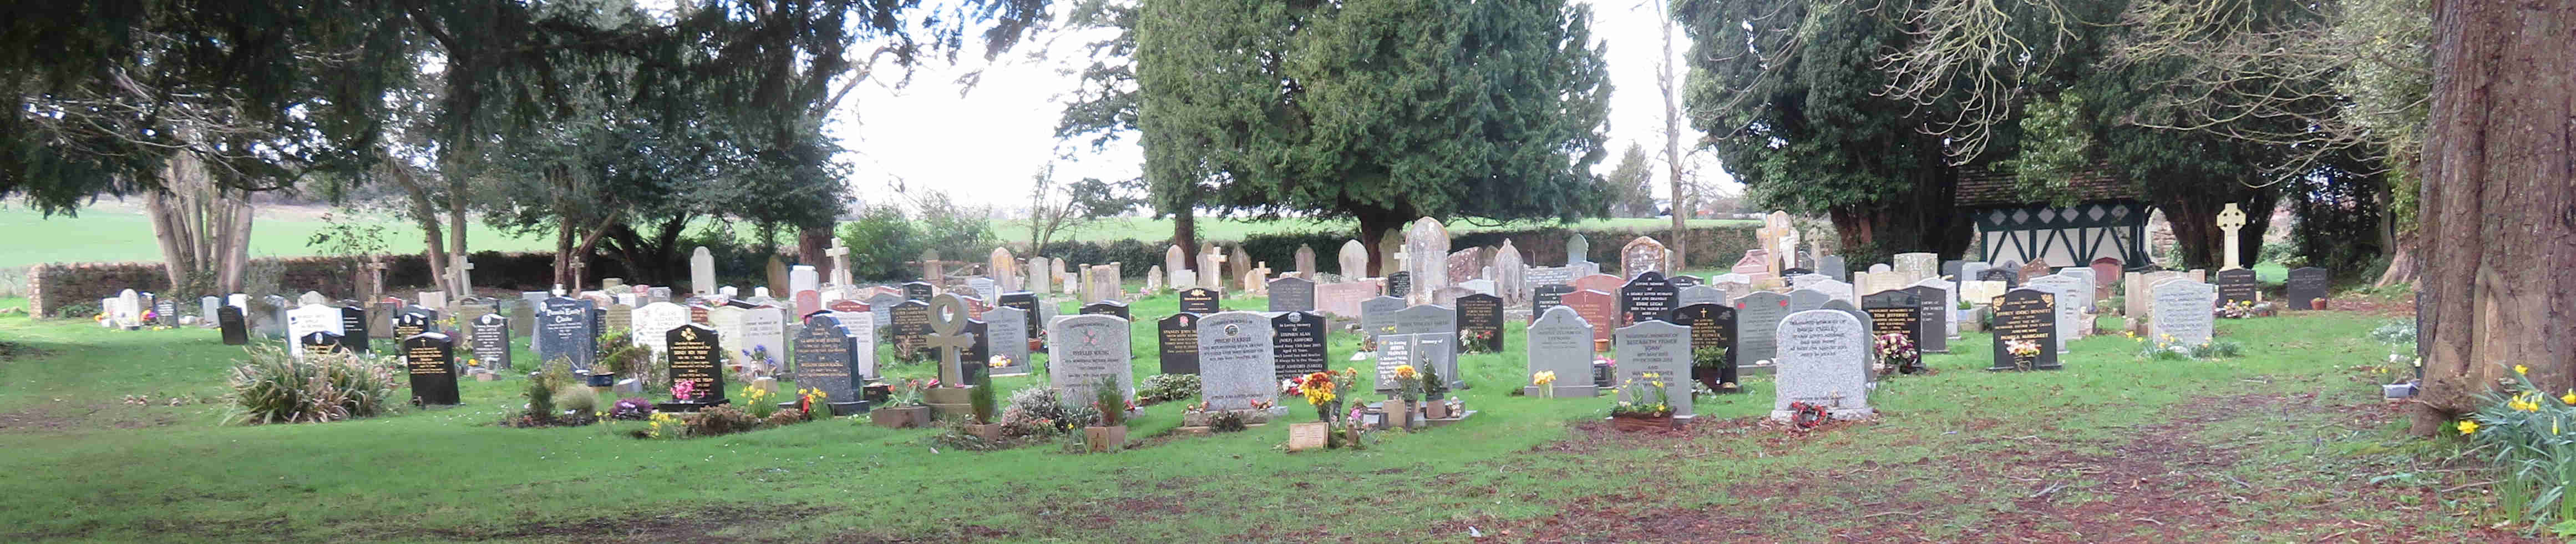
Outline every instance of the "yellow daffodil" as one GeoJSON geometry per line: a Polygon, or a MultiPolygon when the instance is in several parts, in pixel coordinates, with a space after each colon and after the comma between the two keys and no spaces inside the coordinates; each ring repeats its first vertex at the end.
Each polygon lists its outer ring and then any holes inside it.
{"type": "Polygon", "coordinates": [[[2538,403],[2532,400],[2527,395],[2518,395],[2507,403],[2509,408],[2517,411],[2528,412],[2534,412],[2538,410],[2538,403]]]}
{"type": "Polygon", "coordinates": [[[2456,425],[2461,434],[2466,435],[2474,434],[2480,425],[2474,421],[2464,420],[2456,425]]]}
{"type": "Polygon", "coordinates": [[[2576,405],[2576,390],[2570,390],[2570,392],[2559,399],[2563,402],[2570,405],[2576,405]]]}
{"type": "Polygon", "coordinates": [[[2528,367],[2524,365],[2517,364],[2513,368],[2518,375],[2527,375],[2528,367]]]}

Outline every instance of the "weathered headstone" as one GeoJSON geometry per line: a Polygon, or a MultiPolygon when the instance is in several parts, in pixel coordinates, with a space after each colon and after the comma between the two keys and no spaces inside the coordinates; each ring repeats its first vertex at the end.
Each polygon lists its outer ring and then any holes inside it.
{"type": "Polygon", "coordinates": [[[1451,242],[1447,229],[1436,219],[1423,217],[1410,224],[1404,235],[1404,268],[1410,281],[1402,295],[1412,304],[1428,303],[1431,294],[1449,285],[1445,259],[1450,253],[1451,242]]]}
{"type": "Polygon", "coordinates": [[[2113,295],[2113,287],[2122,276],[2123,260],[2113,257],[2101,257],[2093,260],[2089,263],[2089,267],[2092,271],[2097,282],[2096,300],[2106,300],[2113,295]]]}
{"type": "Polygon", "coordinates": [[[2284,296],[2288,299],[2288,308],[2294,310],[2313,310],[2318,309],[2315,302],[2328,296],[2330,274],[2325,269],[2316,267],[2303,267],[2288,270],[2284,296]]]}
{"type": "Polygon", "coordinates": [[[1757,291],[1738,298],[1734,301],[1737,312],[1739,353],[1737,359],[1746,365],[1766,370],[1772,368],[1772,361],[1776,356],[1777,345],[1774,341],[1777,324],[1790,313],[1788,296],[1771,291],[1757,291]]]}
{"type": "Polygon", "coordinates": [[[2149,320],[2152,336],[2160,341],[2169,335],[2174,342],[2188,347],[2210,342],[2213,333],[2214,317],[2212,310],[2218,299],[2217,289],[2210,284],[2180,280],[2162,282],[2152,288],[2152,316],[2149,320]]]}
{"type": "Polygon", "coordinates": [[[1314,286],[1317,312],[1347,318],[1360,316],[1362,302],[1380,296],[1377,280],[1373,279],[1321,284],[1314,286]]]}
{"type": "Polygon", "coordinates": [[[1665,245],[1650,237],[1639,236],[1622,247],[1620,253],[1621,277],[1633,279],[1646,272],[1664,273],[1673,271],[1665,245]]]}
{"type": "Polygon", "coordinates": [[[1337,256],[1338,274],[1346,281],[1356,280],[1376,276],[1367,270],[1368,254],[1365,245],[1356,240],[1350,240],[1341,246],[1337,256]]]}
{"type": "Polygon", "coordinates": [[[714,260],[711,252],[703,246],[698,246],[692,252],[689,262],[691,283],[690,287],[691,292],[701,296],[715,294],[718,288],[714,266],[714,260]]]}
{"type": "Polygon", "coordinates": [[[1507,238],[1495,254],[1492,262],[1494,290],[1503,299],[1507,307],[1520,308],[1529,306],[1527,271],[1521,251],[1507,238]]]}
{"type": "Polygon", "coordinates": [[[438,333],[425,333],[403,338],[400,343],[408,376],[412,396],[424,405],[459,405],[457,365],[453,355],[454,341],[446,335],[438,333]]]}
{"type": "Polygon", "coordinates": [[[1993,301],[1993,364],[1988,370],[2014,370],[2020,368],[2016,356],[2008,352],[2008,345],[2017,342],[2029,342],[2038,346],[2038,352],[2028,363],[2028,368],[2036,370],[2055,370],[2061,368],[2058,362],[2058,351],[2052,347],[2058,343],[2056,295],[2042,290],[2023,288],[2008,291],[1993,301]]]}
{"type": "Polygon", "coordinates": [[[1794,417],[1793,403],[1805,403],[1824,407],[1829,417],[1836,419],[1864,419],[1875,413],[1868,403],[1870,346],[1861,341],[1863,326],[1857,318],[1836,310],[1811,310],[1792,314],[1780,321],[1774,341],[1779,347],[1774,407],[1770,416],[1773,420],[1785,421],[1794,417]]]}
{"type": "Polygon", "coordinates": [[[1269,318],[1274,335],[1274,364],[1278,379],[1289,379],[1327,370],[1326,331],[1327,322],[1322,316],[1310,312],[1288,311],[1269,318]]]}
{"type": "Polygon", "coordinates": [[[1064,399],[1092,399],[1095,387],[1102,377],[1112,377],[1125,389],[1121,396],[1132,398],[1134,383],[1130,354],[1129,321],[1114,315],[1102,314],[1085,314],[1058,318],[1049,323],[1050,384],[1064,399]]]}
{"type": "MultiPolygon", "coordinates": [[[[1541,316],[1528,328],[1527,369],[1533,374],[1543,371],[1553,372],[1556,378],[1552,385],[1555,395],[1563,397],[1596,396],[1592,367],[1594,348],[1592,325],[1585,322],[1573,309],[1560,306],[1541,311],[1541,316]]],[[[1538,393],[1534,384],[1525,391],[1533,395],[1538,393]]]]}
{"type": "Polygon", "coordinates": [[[1274,312],[1314,311],[1316,299],[1315,285],[1312,281],[1294,276],[1271,279],[1268,283],[1268,310],[1274,312]]]}
{"type": "Polygon", "coordinates": [[[1493,295],[1476,294],[1459,297],[1456,301],[1456,313],[1454,320],[1461,335],[1460,344],[1476,351],[1488,353],[1500,353],[1504,348],[1504,309],[1502,299],[1493,295]]]}
{"type": "MultiPolygon", "coordinates": [[[[1646,320],[1617,330],[1613,342],[1617,356],[1617,383],[1643,390],[1653,389],[1658,381],[1676,420],[1693,418],[1691,385],[1690,328],[1659,320],[1646,320]]],[[[1633,401],[1647,400],[1635,398],[1623,387],[1620,400],[1633,401]]]]}
{"type": "MultiPolygon", "coordinates": [[[[667,348],[662,344],[666,332],[690,321],[688,308],[670,302],[655,302],[633,310],[630,320],[636,342],[650,348],[657,354],[667,354],[667,348]]],[[[517,322],[519,327],[528,326],[527,322],[517,322]]]]}
{"type": "Polygon", "coordinates": [[[1199,320],[1197,339],[1203,402],[1212,410],[1253,409],[1255,401],[1267,403],[1275,400],[1279,392],[1274,354],[1274,335],[1268,318],[1254,312],[1234,311],[1221,313],[1199,320]]]}

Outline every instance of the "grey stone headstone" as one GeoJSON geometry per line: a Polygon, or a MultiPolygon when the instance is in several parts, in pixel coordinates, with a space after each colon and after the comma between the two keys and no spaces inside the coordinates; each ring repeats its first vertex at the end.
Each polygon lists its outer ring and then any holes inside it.
{"type": "Polygon", "coordinates": [[[1113,377],[1132,396],[1134,384],[1130,353],[1129,320],[1100,313],[1059,317],[1049,323],[1049,372],[1052,386],[1066,399],[1091,399],[1094,385],[1103,377],[1113,377]]]}
{"type": "Polygon", "coordinates": [[[1848,313],[1835,310],[1810,310],[1793,314],[1783,319],[1777,329],[1775,341],[1779,348],[1772,420],[1786,420],[1793,416],[1792,403],[1803,402],[1825,406],[1834,419],[1863,419],[1874,412],[1868,403],[1871,346],[1859,339],[1865,338],[1862,323],[1848,313]]]}
{"type": "Polygon", "coordinates": [[[1027,374],[1031,371],[1028,322],[1028,311],[1007,307],[998,307],[986,310],[982,319],[987,322],[987,340],[992,355],[1006,357],[1011,361],[1008,366],[991,369],[991,375],[1027,374]]]}
{"type": "Polygon", "coordinates": [[[1825,303],[1835,299],[1829,295],[1821,291],[1810,289],[1797,289],[1787,295],[1789,312],[1797,312],[1821,308],[1825,303]]]}
{"type": "Polygon", "coordinates": [[[2055,295],[2053,306],[2057,314],[2058,352],[2067,353],[2067,343],[2082,336],[2078,330],[2084,317],[2081,313],[2084,297],[2090,295],[2091,289],[2080,284],[2076,278],[2057,274],[2050,274],[2029,279],[2025,287],[2045,291],[2055,295]]]}
{"type": "Polygon", "coordinates": [[[1457,321],[1453,308],[1430,305],[1419,305],[1405,308],[1396,312],[1394,316],[1394,332],[1398,334],[1412,334],[1450,332],[1454,333],[1457,329],[1457,321]]]}
{"type": "Polygon", "coordinates": [[[1567,252],[1566,264],[1570,266],[1579,263],[1589,263],[1588,254],[1590,250],[1588,239],[1580,234],[1572,234],[1568,239],[1566,244],[1567,252]]]}
{"type": "Polygon", "coordinates": [[[1389,333],[1377,335],[1378,348],[1376,355],[1376,375],[1373,381],[1377,393],[1393,395],[1396,391],[1395,371],[1398,367],[1415,364],[1411,356],[1414,343],[1414,335],[1389,333]]]}
{"type": "Polygon", "coordinates": [[[1850,278],[1848,266],[1844,257],[1837,255],[1827,255],[1816,259],[1816,272],[1837,281],[1849,282],[1850,278]]]}
{"type": "Polygon", "coordinates": [[[1274,312],[1288,312],[1293,311],[1310,312],[1315,310],[1315,285],[1312,281],[1299,277],[1289,276],[1270,280],[1267,287],[1268,293],[1268,310],[1274,312]]]}
{"type": "MultiPolygon", "coordinates": [[[[1662,381],[1665,395],[1677,419],[1694,417],[1691,394],[1690,328],[1660,320],[1648,320],[1617,329],[1614,333],[1613,345],[1618,357],[1616,384],[1637,383],[1639,388],[1647,388],[1650,381],[1662,381]]],[[[1620,400],[1637,401],[1628,392],[1622,390],[1620,400]]]]}
{"type": "Polygon", "coordinates": [[[1780,321],[1788,315],[1788,296],[1768,291],[1756,291],[1734,300],[1737,310],[1740,353],[1738,357],[1738,362],[1748,365],[1768,367],[1776,356],[1775,331],[1780,321]]]}
{"type": "Polygon", "coordinates": [[[1424,333],[1409,335],[1412,339],[1412,356],[1416,367],[1434,371],[1445,385],[1425,385],[1435,390],[1427,393],[1437,393],[1436,389],[1443,388],[1450,390],[1466,389],[1466,385],[1458,370],[1457,363],[1458,350],[1456,332],[1444,333],[1424,333]]]}
{"type": "Polygon", "coordinates": [[[2214,325],[2212,309],[2216,304],[2218,295],[2214,285],[2186,280],[2166,281],[2153,287],[2152,315],[2149,320],[2154,340],[2161,341],[2166,336],[2174,336],[2174,342],[2186,346],[2203,344],[2210,341],[2214,325]]]}
{"type": "Polygon", "coordinates": [[[870,313],[874,315],[874,321],[877,326],[882,327],[892,323],[892,309],[907,300],[904,296],[891,293],[879,293],[867,298],[870,313]]]}
{"type": "Polygon", "coordinates": [[[1273,341],[1269,318],[1255,312],[1233,311],[1219,313],[1200,320],[1198,326],[1199,358],[1203,400],[1211,410],[1251,409],[1254,401],[1273,402],[1278,394],[1273,341]]]}
{"type": "Polygon", "coordinates": [[[1560,306],[1546,310],[1527,330],[1526,364],[1529,372],[1552,371],[1557,377],[1552,386],[1558,397],[1581,397],[1598,395],[1592,377],[1593,332],[1590,324],[1585,322],[1573,308],[1560,306]]]}
{"type": "Polygon", "coordinates": [[[1362,302],[1361,322],[1365,338],[1374,339],[1381,335],[1394,333],[1396,325],[1396,313],[1405,308],[1405,302],[1402,298],[1390,296],[1380,296],[1362,302]]]}
{"type": "Polygon", "coordinates": [[[799,387],[811,387],[823,390],[827,399],[834,403],[859,399],[858,391],[864,377],[859,374],[854,358],[860,348],[835,317],[827,315],[808,317],[794,338],[794,365],[797,370],[795,380],[799,387]]]}
{"type": "Polygon", "coordinates": [[[216,326],[215,318],[218,307],[223,305],[221,299],[213,296],[205,296],[200,298],[198,315],[203,325],[210,326],[216,326]]]}

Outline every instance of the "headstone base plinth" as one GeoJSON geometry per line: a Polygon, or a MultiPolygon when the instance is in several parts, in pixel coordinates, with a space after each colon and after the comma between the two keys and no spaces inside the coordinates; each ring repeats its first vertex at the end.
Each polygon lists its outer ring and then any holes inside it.
{"type": "MultiPolygon", "coordinates": [[[[1553,385],[1555,398],[1583,398],[1598,397],[1600,389],[1590,385],[1553,385]]],[[[1537,386],[1523,386],[1523,395],[1530,397],[1544,397],[1537,386]]]]}
{"type": "Polygon", "coordinates": [[[1479,412],[1476,410],[1466,410],[1462,413],[1458,414],[1453,414],[1455,417],[1437,419],[1424,419],[1423,422],[1429,427],[1436,428],[1460,422],[1473,416],[1479,412]]]}
{"type": "Polygon", "coordinates": [[[837,416],[846,416],[868,413],[868,402],[863,401],[837,402],[828,402],[827,405],[832,415],[837,416]]]}
{"type": "Polygon", "coordinates": [[[724,405],[729,403],[729,398],[712,402],[693,401],[685,402],[666,402],[656,403],[656,411],[663,412],[697,412],[707,407],[724,405]]]}

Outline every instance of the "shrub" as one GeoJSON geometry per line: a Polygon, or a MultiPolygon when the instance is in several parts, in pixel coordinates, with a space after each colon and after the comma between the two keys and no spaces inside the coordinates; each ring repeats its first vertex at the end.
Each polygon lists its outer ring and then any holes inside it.
{"type": "Polygon", "coordinates": [[[616,376],[627,377],[636,376],[647,371],[652,365],[654,354],[650,347],[635,343],[632,331],[618,328],[598,336],[597,364],[616,376]]]}
{"type": "Polygon", "coordinates": [[[562,360],[545,362],[537,371],[532,372],[523,392],[526,404],[523,416],[527,422],[540,424],[551,422],[558,412],[554,404],[556,391],[573,383],[568,367],[562,360]]]}
{"type": "Polygon", "coordinates": [[[1004,434],[1014,436],[1063,433],[1075,428],[1089,425],[1098,419],[1097,411],[1078,406],[1065,406],[1055,389],[1044,387],[1031,387],[1012,392],[1007,407],[1002,410],[1000,422],[1004,427],[1004,434]]]}
{"type": "Polygon", "coordinates": [[[609,412],[609,417],[620,420],[645,420],[654,412],[655,406],[654,402],[644,398],[624,398],[616,401],[609,412]]]}
{"type": "Polygon", "coordinates": [[[1100,426],[1111,427],[1124,425],[1127,412],[1127,404],[1116,378],[1112,376],[1104,376],[1095,384],[1093,405],[1100,413],[1100,426]]]}
{"type": "Polygon", "coordinates": [[[689,436],[713,436],[755,430],[762,420],[730,406],[713,406],[701,410],[696,418],[690,422],[689,436]]]}
{"type": "Polygon", "coordinates": [[[791,408],[777,410],[764,421],[769,427],[781,427],[807,421],[806,413],[802,410],[791,408]]]}
{"type": "Polygon", "coordinates": [[[996,402],[994,390],[996,386],[988,381],[988,383],[972,387],[969,391],[970,411],[974,422],[978,424],[990,424],[994,422],[996,407],[996,402]]]}
{"type": "Polygon", "coordinates": [[[1197,395],[1201,388],[1200,376],[1193,374],[1158,374],[1147,378],[1138,390],[1139,402],[1145,404],[1183,400],[1197,395]]]}
{"type": "Polygon", "coordinates": [[[394,405],[395,381],[392,371],[361,356],[344,352],[308,355],[301,362],[279,347],[262,345],[246,349],[251,362],[230,369],[227,402],[235,407],[227,420],[246,424],[330,422],[389,413],[394,405]]]}
{"type": "Polygon", "coordinates": [[[2368,333],[2370,338],[2381,342],[2395,344],[2414,343],[2417,337],[2417,325],[2412,321],[2401,321],[2388,322],[2374,329],[2368,333]]]}
{"type": "Polygon", "coordinates": [[[557,389],[552,399],[555,409],[573,414],[577,418],[586,418],[597,412],[599,399],[595,390],[580,384],[572,384],[557,389]]]}

